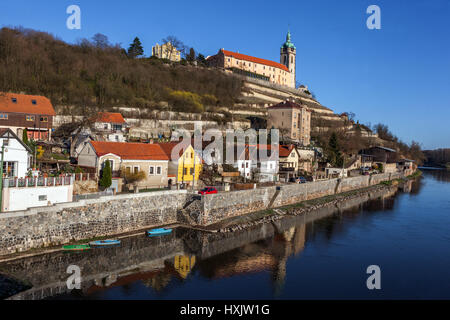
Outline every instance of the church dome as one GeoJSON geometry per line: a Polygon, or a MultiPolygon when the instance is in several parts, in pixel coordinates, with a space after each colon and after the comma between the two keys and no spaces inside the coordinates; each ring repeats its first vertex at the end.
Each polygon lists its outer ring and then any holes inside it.
{"type": "Polygon", "coordinates": [[[289,48],[296,49],[295,45],[291,42],[291,35],[289,30],[286,37],[286,42],[283,44],[281,48],[289,48]]]}

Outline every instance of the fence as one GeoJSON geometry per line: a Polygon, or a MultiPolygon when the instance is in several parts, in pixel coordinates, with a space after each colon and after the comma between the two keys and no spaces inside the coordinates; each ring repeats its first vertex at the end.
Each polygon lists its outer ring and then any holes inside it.
{"type": "Polygon", "coordinates": [[[11,178],[7,178],[3,179],[3,184],[4,188],[15,188],[38,187],[44,187],[57,186],[72,185],[74,181],[73,176],[62,176],[58,177],[41,177],[11,178]]]}

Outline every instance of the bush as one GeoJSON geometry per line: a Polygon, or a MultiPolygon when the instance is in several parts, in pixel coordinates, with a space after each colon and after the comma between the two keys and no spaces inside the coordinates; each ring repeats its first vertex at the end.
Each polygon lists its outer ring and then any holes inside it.
{"type": "Polygon", "coordinates": [[[136,173],[126,172],[123,175],[124,180],[125,178],[126,183],[132,184],[143,180],[146,179],[146,174],[144,171],[140,171],[136,173]]]}

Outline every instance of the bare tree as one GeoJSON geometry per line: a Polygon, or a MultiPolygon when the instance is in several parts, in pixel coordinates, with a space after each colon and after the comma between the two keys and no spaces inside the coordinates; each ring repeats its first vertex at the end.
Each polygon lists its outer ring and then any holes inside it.
{"type": "Polygon", "coordinates": [[[165,43],[169,43],[172,45],[170,46],[166,46],[165,52],[163,52],[163,57],[168,58],[170,58],[175,51],[176,50],[180,51],[182,57],[185,57],[188,49],[186,45],[180,40],[176,37],[171,35],[163,39],[162,40],[163,44],[165,43]]]}

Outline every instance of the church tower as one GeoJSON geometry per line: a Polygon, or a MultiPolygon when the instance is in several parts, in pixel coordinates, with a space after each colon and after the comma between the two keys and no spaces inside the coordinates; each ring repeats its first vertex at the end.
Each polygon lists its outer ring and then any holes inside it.
{"type": "Polygon", "coordinates": [[[295,67],[296,69],[296,48],[292,42],[291,41],[291,35],[289,30],[286,37],[286,42],[281,46],[280,57],[280,63],[286,66],[288,69],[290,73],[290,79],[288,85],[291,87],[295,88],[296,84],[295,67]]]}

